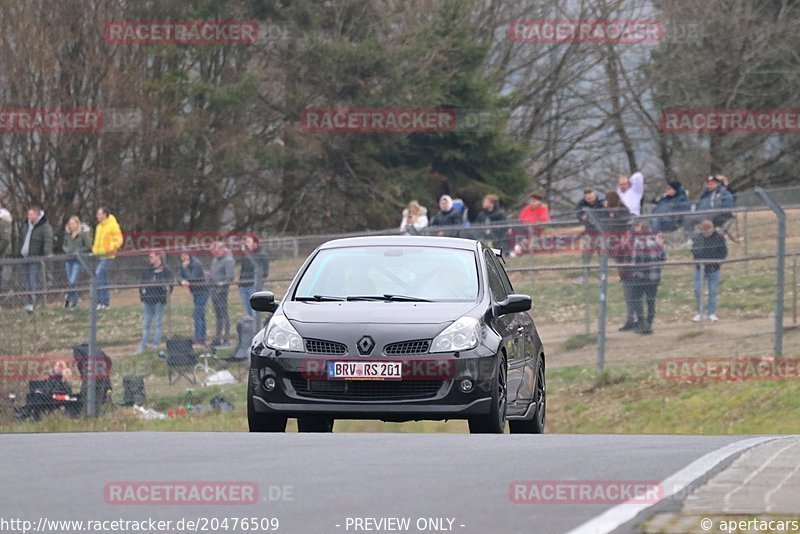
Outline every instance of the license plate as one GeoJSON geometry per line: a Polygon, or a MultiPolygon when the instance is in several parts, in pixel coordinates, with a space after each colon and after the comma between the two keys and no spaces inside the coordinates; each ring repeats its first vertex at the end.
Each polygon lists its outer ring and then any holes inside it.
{"type": "Polygon", "coordinates": [[[328,380],[402,380],[402,366],[401,362],[366,362],[351,361],[347,362],[328,362],[328,380]]]}

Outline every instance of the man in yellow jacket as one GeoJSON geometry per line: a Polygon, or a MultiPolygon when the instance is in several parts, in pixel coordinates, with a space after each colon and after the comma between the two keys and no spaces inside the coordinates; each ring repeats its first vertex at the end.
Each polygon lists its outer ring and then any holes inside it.
{"type": "Polygon", "coordinates": [[[97,264],[95,273],[97,278],[98,289],[97,293],[98,297],[97,308],[99,310],[110,307],[110,292],[108,288],[108,269],[117,251],[123,245],[123,237],[121,229],[114,215],[109,213],[108,207],[99,207],[96,214],[98,223],[95,233],[92,252],[100,258],[97,264]]]}

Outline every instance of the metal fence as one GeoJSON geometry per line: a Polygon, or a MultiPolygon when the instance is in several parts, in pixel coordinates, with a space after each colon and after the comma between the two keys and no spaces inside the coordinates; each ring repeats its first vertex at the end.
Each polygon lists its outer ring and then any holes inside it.
{"type": "MultiPolygon", "coordinates": [[[[722,356],[731,357],[800,356],[800,331],[797,327],[798,256],[800,252],[800,188],[739,194],[737,208],[731,211],[675,213],[659,217],[647,214],[635,220],[679,223],[671,232],[639,235],[639,249],[628,228],[610,227],[604,211],[591,213],[590,227],[574,218],[540,225],[525,225],[512,222],[503,225],[424,229],[423,235],[445,234],[480,239],[504,250],[506,266],[516,291],[533,295],[533,315],[545,343],[550,366],[624,366],[661,357],[722,356]],[[729,251],[725,260],[695,260],[692,249],[698,228],[685,222],[694,217],[716,219],[716,223],[729,251]],[[696,299],[695,282],[697,270],[719,262],[719,276],[698,276],[703,299],[696,299]],[[716,321],[709,319],[709,284],[718,285],[716,321]],[[663,248],[667,258],[655,262],[656,253],[663,248]],[[620,331],[633,316],[639,324],[620,331]],[[655,310],[648,314],[648,297],[655,310]]],[[[95,274],[99,257],[80,257],[81,273],[75,287],[69,288],[65,264],[75,256],[2,260],[0,303],[0,357],[4,362],[20,359],[71,360],[73,346],[88,342],[90,355],[105,351],[116,364],[112,379],[118,384],[126,374],[150,376],[153,366],[163,365],[154,349],[148,349],[145,360],[132,358],[142,340],[141,287],[161,287],[141,281],[148,264],[148,251],[135,250],[119,254],[108,265],[109,307],[97,310],[98,292],[104,289],[95,274]],[[66,291],[76,290],[81,302],[76,308],[64,308],[66,291]],[[25,307],[33,302],[36,306],[32,312],[25,307]],[[32,271],[37,283],[29,282],[32,271]]],[[[343,235],[262,238],[261,243],[271,262],[264,286],[281,298],[305,257],[321,243],[343,235]]],[[[175,284],[165,305],[161,346],[172,336],[195,337],[194,302],[189,289],[175,284]]],[[[239,291],[241,255],[235,250],[236,275],[227,292],[231,345],[236,346],[236,323],[248,313],[239,291]]],[[[26,382],[0,379],[2,397],[25,394],[26,382]]],[[[177,278],[181,259],[178,250],[165,250],[165,263],[177,278]]],[[[216,324],[213,304],[210,298],[206,314],[207,342],[215,336],[216,324]]],[[[211,254],[203,250],[195,253],[207,271],[211,263],[211,254]]],[[[88,398],[87,411],[95,414],[94,402],[88,398]]],[[[171,386],[158,384],[167,392],[171,386]]]]}

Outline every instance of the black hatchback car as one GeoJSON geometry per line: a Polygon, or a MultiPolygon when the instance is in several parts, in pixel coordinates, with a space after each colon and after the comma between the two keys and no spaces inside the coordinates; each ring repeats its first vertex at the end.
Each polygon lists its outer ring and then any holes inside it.
{"type": "Polygon", "coordinates": [[[400,236],[351,238],[331,241],[316,249],[304,263],[280,303],[270,292],[256,292],[249,301],[254,310],[272,312],[271,320],[253,339],[247,398],[249,430],[257,432],[284,432],[288,418],[297,418],[299,431],[331,432],[335,419],[377,419],[387,421],[404,421],[425,419],[467,419],[471,433],[503,433],[508,420],[511,433],[543,433],[546,408],[545,353],[530,313],[531,297],[514,293],[498,252],[477,241],[439,237],[400,236]]]}

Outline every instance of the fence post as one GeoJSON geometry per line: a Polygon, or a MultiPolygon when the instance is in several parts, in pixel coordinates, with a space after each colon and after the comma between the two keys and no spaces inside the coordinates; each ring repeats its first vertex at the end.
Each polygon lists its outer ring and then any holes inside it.
{"type": "Polygon", "coordinates": [[[584,310],[585,328],[585,332],[587,335],[591,333],[590,302],[589,272],[588,265],[584,264],[582,272],[583,279],[584,295],[584,310]]]}
{"type": "Polygon", "coordinates": [[[759,187],[754,190],[774,212],[778,220],[776,286],[774,348],[774,355],[778,357],[782,356],[783,348],[783,336],[784,300],[786,229],[786,216],[784,211],[769,193],[764,189],[759,187]]]}
{"type": "Polygon", "coordinates": [[[749,211],[744,211],[744,225],[743,234],[744,244],[745,266],[745,274],[749,276],[750,272],[749,249],[749,232],[748,215],[749,211]]]}
{"type": "Polygon", "coordinates": [[[798,302],[797,293],[797,278],[798,258],[798,254],[795,252],[793,256],[792,288],[793,301],[792,302],[792,307],[793,325],[797,325],[797,300],[798,302]]]}
{"type": "Polygon", "coordinates": [[[47,270],[47,265],[43,257],[40,261],[40,280],[42,289],[39,297],[42,305],[47,305],[48,295],[47,270]]]}
{"type": "Polygon", "coordinates": [[[85,376],[81,377],[86,383],[86,398],[84,399],[87,417],[95,417],[97,413],[96,384],[96,371],[101,368],[109,374],[111,370],[99,365],[99,360],[97,356],[96,336],[97,326],[97,310],[98,292],[96,272],[97,257],[78,254],[77,258],[89,275],[89,304],[88,351],[85,376]]]}
{"type": "Polygon", "coordinates": [[[706,278],[706,264],[702,260],[695,269],[695,275],[699,280],[699,285],[696,289],[698,295],[697,299],[698,311],[700,318],[699,324],[702,325],[705,313],[705,300],[706,278]]]}
{"type": "Polygon", "coordinates": [[[596,369],[598,373],[604,369],[606,340],[607,300],[608,278],[608,255],[606,234],[595,210],[587,210],[585,211],[592,221],[593,225],[596,227],[600,237],[600,247],[599,286],[598,321],[597,351],[596,360],[596,369]]]}

